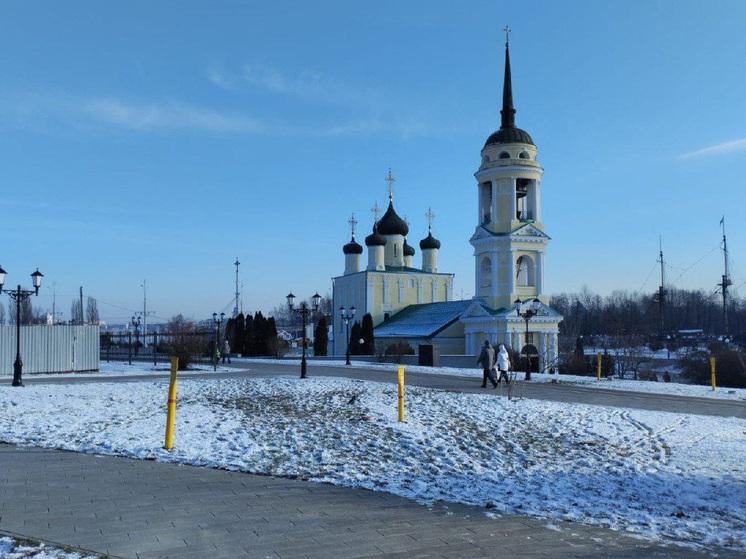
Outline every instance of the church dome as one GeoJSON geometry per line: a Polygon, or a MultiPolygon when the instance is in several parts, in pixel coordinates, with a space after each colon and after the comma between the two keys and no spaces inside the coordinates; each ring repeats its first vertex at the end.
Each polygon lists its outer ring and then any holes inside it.
{"type": "Polygon", "coordinates": [[[509,126],[507,127],[502,127],[497,131],[490,135],[485,144],[485,147],[495,144],[511,144],[518,143],[534,145],[533,140],[527,132],[514,126],[509,126]]]}
{"type": "Polygon", "coordinates": [[[431,232],[429,232],[428,236],[424,239],[420,241],[419,245],[421,250],[434,249],[440,249],[441,245],[440,241],[433,237],[431,232]]]}
{"type": "Polygon", "coordinates": [[[373,233],[365,238],[365,245],[369,247],[376,246],[386,246],[386,240],[384,236],[379,232],[378,228],[378,224],[376,223],[373,228],[373,233]]]}
{"type": "Polygon", "coordinates": [[[343,246],[343,254],[363,254],[363,247],[355,241],[354,236],[352,236],[351,241],[343,246]]]}
{"type": "Polygon", "coordinates": [[[378,223],[378,231],[383,235],[399,235],[406,236],[408,233],[408,226],[404,220],[397,215],[393,207],[393,203],[391,200],[387,210],[378,223]]]}
{"type": "Polygon", "coordinates": [[[410,246],[405,239],[404,241],[403,250],[403,255],[406,256],[414,256],[416,251],[415,251],[414,247],[410,246]]]}

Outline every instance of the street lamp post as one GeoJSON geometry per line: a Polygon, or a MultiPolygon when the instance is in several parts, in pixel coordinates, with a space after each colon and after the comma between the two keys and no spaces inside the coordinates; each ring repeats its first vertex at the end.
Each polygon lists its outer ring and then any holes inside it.
{"type": "Polygon", "coordinates": [[[346,356],[346,365],[351,365],[350,356],[350,346],[349,325],[350,321],[355,317],[356,309],[353,305],[348,312],[343,305],[339,310],[341,319],[344,321],[346,328],[346,339],[347,343],[346,356]]]}
{"type": "Polygon", "coordinates": [[[214,371],[216,371],[218,359],[217,354],[219,345],[220,331],[220,326],[225,316],[225,313],[221,312],[219,316],[216,312],[212,315],[214,323],[216,326],[216,332],[214,344],[213,358],[214,360],[214,371]]]}
{"type": "Polygon", "coordinates": [[[320,295],[316,293],[311,297],[312,301],[312,308],[309,308],[305,301],[302,302],[299,308],[294,309],[295,296],[290,292],[286,297],[290,312],[294,311],[301,315],[303,328],[302,333],[302,350],[301,373],[300,378],[303,379],[307,378],[306,345],[306,321],[308,316],[318,311],[321,299],[320,295]]]}
{"type": "Polygon", "coordinates": [[[531,370],[530,359],[528,349],[529,322],[533,317],[537,315],[541,304],[540,300],[538,298],[534,298],[531,302],[531,307],[522,312],[521,310],[522,304],[519,298],[515,300],[514,304],[517,315],[524,319],[526,326],[526,334],[524,347],[526,348],[526,357],[527,361],[525,378],[526,382],[531,380],[531,370]]]}
{"type": "MultiPolygon", "coordinates": [[[[23,386],[22,379],[22,371],[23,365],[20,352],[21,312],[21,302],[33,295],[38,295],[43,275],[38,269],[31,274],[34,290],[23,290],[19,284],[16,290],[6,292],[16,303],[16,358],[14,364],[14,372],[12,386],[23,386]]],[[[0,266],[0,293],[2,293],[3,287],[7,273],[0,266]]]]}
{"type": "Polygon", "coordinates": [[[139,338],[139,328],[141,324],[141,318],[138,314],[138,316],[132,316],[131,321],[134,330],[135,336],[135,347],[134,351],[136,358],[138,354],[139,338]]]}

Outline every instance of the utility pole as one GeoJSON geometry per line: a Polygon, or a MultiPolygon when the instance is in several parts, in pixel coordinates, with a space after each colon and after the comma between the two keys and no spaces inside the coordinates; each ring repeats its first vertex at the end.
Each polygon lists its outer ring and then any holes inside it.
{"type": "Polygon", "coordinates": [[[49,289],[52,291],[53,295],[52,319],[52,324],[54,325],[56,318],[56,291],[57,293],[56,284],[56,280],[49,289]]]}
{"type": "Polygon", "coordinates": [[[728,287],[733,284],[729,277],[728,266],[728,255],[724,221],[724,215],[720,222],[723,232],[723,244],[724,266],[724,272],[721,283],[717,285],[721,288],[723,303],[723,314],[724,336],[724,342],[729,332],[727,303],[728,287]]]}
{"type": "Polygon", "coordinates": [[[664,262],[662,248],[662,236],[659,239],[659,261],[660,265],[661,281],[658,292],[659,320],[659,336],[662,341],[663,339],[664,333],[665,299],[667,292],[665,288],[664,262]]]}
{"type": "Polygon", "coordinates": [[[143,346],[147,348],[147,305],[146,282],[146,278],[141,285],[143,289],[143,346]]]}
{"type": "Polygon", "coordinates": [[[81,316],[80,314],[81,321],[80,323],[81,325],[85,323],[84,313],[83,300],[83,288],[84,287],[80,286],[80,308],[81,316]]]}
{"type": "Polygon", "coordinates": [[[232,317],[235,318],[239,313],[239,299],[240,295],[239,286],[239,269],[240,263],[237,256],[234,264],[236,268],[235,291],[235,305],[233,311],[232,317]]]}

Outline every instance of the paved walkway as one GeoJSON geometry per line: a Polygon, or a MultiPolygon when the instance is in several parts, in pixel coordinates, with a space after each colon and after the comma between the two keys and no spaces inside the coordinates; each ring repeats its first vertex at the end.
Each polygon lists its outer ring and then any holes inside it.
{"type": "MultiPolygon", "coordinates": [[[[488,518],[482,508],[440,503],[430,508],[386,493],[217,470],[130,459],[0,445],[0,532],[66,545],[119,558],[177,558],[181,559],[262,558],[444,557],[461,559],[506,557],[557,558],[712,558],[716,554],[655,545],[616,532],[577,524],[544,521],[514,516],[488,518]]],[[[743,557],[739,553],[716,551],[720,559],[743,557]]]]}

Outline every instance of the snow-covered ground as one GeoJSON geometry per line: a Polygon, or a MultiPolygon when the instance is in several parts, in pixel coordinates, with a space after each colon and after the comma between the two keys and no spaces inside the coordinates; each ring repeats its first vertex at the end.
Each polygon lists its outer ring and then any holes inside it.
{"type": "Polygon", "coordinates": [[[387,491],[426,502],[440,500],[485,506],[488,514],[512,513],[605,526],[653,539],[672,540],[700,546],[724,546],[746,551],[746,485],[743,480],[746,446],[743,420],[529,400],[510,401],[489,390],[487,394],[465,394],[407,387],[405,424],[397,423],[395,385],[343,379],[184,379],[179,382],[174,451],[162,450],[167,381],[116,383],[33,385],[20,389],[0,384],[0,439],[10,443],[134,457],[306,479],[387,491]]]}
{"type": "Polygon", "coordinates": [[[43,544],[38,544],[16,540],[8,537],[0,537],[0,559],[95,559],[95,556],[84,556],[78,553],[66,551],[43,544]]]}

